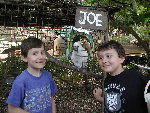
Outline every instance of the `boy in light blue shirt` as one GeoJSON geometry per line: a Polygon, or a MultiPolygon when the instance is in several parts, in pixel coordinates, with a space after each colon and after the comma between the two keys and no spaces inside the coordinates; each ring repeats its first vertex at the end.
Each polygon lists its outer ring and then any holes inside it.
{"type": "Polygon", "coordinates": [[[46,56],[43,43],[40,39],[36,38],[32,37],[34,38],[29,38],[22,41],[21,48],[21,56],[23,61],[26,62],[27,62],[28,66],[27,69],[22,72],[15,80],[12,86],[10,93],[6,102],[8,105],[8,113],[56,113],[56,108],[55,101],[53,97],[54,95],[57,91],[58,90],[56,85],[52,77],[52,74],[42,69],[45,65],[46,60],[46,56]]]}

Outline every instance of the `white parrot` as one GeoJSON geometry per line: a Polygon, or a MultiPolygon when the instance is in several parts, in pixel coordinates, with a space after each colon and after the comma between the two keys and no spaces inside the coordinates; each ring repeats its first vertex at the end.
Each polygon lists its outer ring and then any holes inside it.
{"type": "Polygon", "coordinates": [[[76,41],[73,45],[74,49],[71,56],[71,59],[75,66],[79,68],[77,69],[82,68],[86,68],[87,66],[88,57],[88,53],[85,48],[83,48],[79,40],[77,43],[76,41]]]}

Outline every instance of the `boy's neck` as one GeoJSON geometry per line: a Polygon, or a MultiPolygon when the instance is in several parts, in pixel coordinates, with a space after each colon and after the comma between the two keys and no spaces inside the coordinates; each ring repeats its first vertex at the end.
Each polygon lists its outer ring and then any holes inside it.
{"type": "Polygon", "coordinates": [[[38,77],[42,76],[41,75],[40,69],[35,70],[28,68],[27,67],[28,72],[34,76],[38,77]]]}
{"type": "Polygon", "coordinates": [[[124,71],[124,68],[120,68],[119,70],[113,73],[110,73],[111,76],[115,76],[118,75],[124,71]]]}

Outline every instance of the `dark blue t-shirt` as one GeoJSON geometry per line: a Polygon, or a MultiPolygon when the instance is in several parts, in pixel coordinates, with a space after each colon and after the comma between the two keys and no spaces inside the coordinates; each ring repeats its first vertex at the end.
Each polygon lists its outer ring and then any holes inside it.
{"type": "Polygon", "coordinates": [[[26,70],[25,70],[16,78],[14,82],[10,93],[6,102],[6,103],[14,106],[19,107],[30,113],[52,113],[52,105],[51,98],[57,91],[58,90],[56,85],[52,77],[52,75],[51,73],[44,70],[41,71],[41,75],[40,77],[36,77],[32,75],[26,70]]]}
{"type": "Polygon", "coordinates": [[[138,72],[134,70],[126,70],[119,74],[120,75],[112,76],[108,75],[105,80],[104,83],[104,113],[148,113],[146,103],[144,97],[144,92],[146,84],[148,81],[148,80],[145,76],[138,72]]]}

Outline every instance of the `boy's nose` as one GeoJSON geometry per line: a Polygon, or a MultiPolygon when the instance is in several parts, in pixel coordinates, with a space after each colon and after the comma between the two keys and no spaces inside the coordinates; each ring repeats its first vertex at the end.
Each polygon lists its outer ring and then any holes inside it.
{"type": "Polygon", "coordinates": [[[106,57],[105,59],[104,57],[102,60],[102,63],[106,63],[107,61],[106,57]]]}
{"type": "Polygon", "coordinates": [[[40,54],[39,53],[39,58],[43,58],[42,59],[46,58],[46,55],[40,54]]]}

